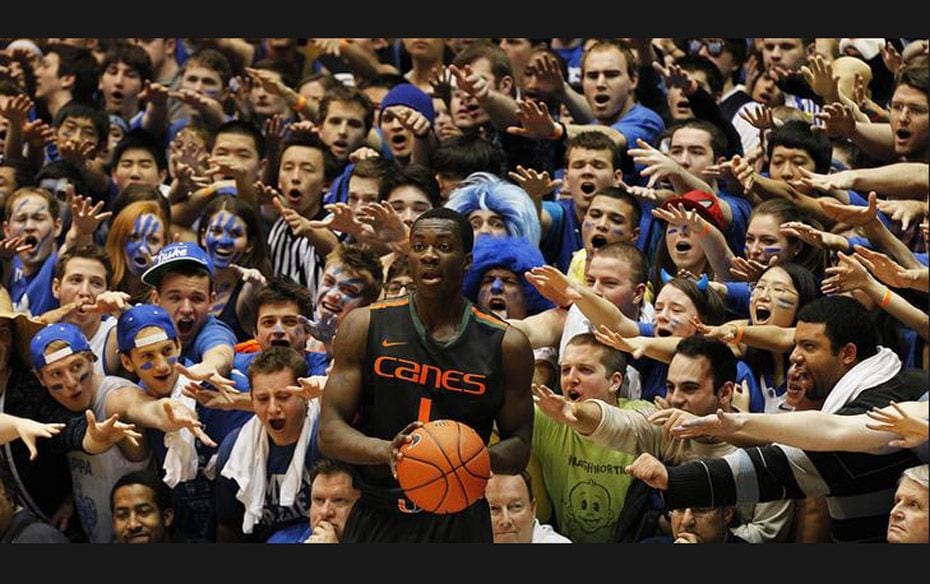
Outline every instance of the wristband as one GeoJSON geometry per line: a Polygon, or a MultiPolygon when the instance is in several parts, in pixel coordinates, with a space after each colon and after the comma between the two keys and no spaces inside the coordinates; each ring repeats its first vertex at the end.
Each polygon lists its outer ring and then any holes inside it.
{"type": "Polygon", "coordinates": [[[306,108],[307,104],[308,104],[308,100],[306,96],[301,93],[292,108],[295,112],[299,112],[306,108]]]}
{"type": "Polygon", "coordinates": [[[892,293],[889,287],[886,286],[884,294],[882,299],[879,304],[880,307],[884,309],[891,303],[892,297],[892,293]]]}

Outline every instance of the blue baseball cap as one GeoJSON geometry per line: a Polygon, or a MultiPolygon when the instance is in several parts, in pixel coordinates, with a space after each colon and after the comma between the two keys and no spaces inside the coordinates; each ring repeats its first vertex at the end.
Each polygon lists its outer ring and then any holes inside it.
{"type": "Polygon", "coordinates": [[[176,242],[163,247],[156,256],[154,265],[145,271],[141,277],[143,282],[157,288],[166,271],[185,263],[197,265],[207,269],[211,278],[215,275],[213,264],[207,253],[194,242],[176,242]]]}
{"type": "Polygon", "coordinates": [[[159,306],[148,304],[139,304],[123,312],[118,319],[117,330],[118,350],[123,353],[128,353],[134,348],[142,347],[153,343],[165,340],[173,340],[177,338],[175,326],[167,312],[159,306]],[[137,333],[147,327],[156,327],[162,330],[163,334],[157,333],[140,339],[136,339],[137,333]]]}
{"type": "Polygon", "coordinates": [[[47,325],[35,335],[30,343],[30,356],[34,369],[39,370],[52,363],[71,355],[91,350],[87,339],[78,327],[69,323],[47,325]],[[48,355],[44,354],[47,346],[54,341],[63,341],[68,345],[48,355]]]}

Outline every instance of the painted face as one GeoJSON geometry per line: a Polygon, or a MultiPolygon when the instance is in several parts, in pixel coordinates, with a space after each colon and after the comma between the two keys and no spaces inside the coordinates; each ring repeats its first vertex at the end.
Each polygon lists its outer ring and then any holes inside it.
{"type": "Polygon", "coordinates": [[[614,124],[632,105],[631,97],[636,87],[636,79],[629,76],[627,58],[618,50],[610,47],[590,52],[584,59],[582,82],[584,95],[596,119],[602,124],[614,124]]]}
{"type": "Polygon", "coordinates": [[[333,474],[320,474],[316,476],[311,486],[311,503],[309,512],[310,526],[314,529],[322,520],[330,523],[334,528],[337,538],[341,540],[343,531],[347,517],[353,506],[360,496],[361,491],[353,487],[351,478],[346,472],[338,472],[333,474]]]}
{"type": "Polygon", "coordinates": [[[283,194],[287,205],[301,214],[306,214],[320,201],[324,182],[324,163],[323,152],[316,148],[301,146],[291,146],[284,151],[281,158],[279,169],[278,187],[283,194]]]}
{"type": "Polygon", "coordinates": [[[367,203],[377,202],[380,185],[380,181],[376,178],[352,176],[349,181],[348,190],[347,202],[354,212],[358,210],[363,205],[367,203]]]}
{"type": "Polygon", "coordinates": [[[713,376],[711,365],[705,356],[691,357],[681,354],[676,354],[670,362],[666,382],[666,397],[673,408],[677,408],[698,416],[712,414],[719,408],[727,410],[732,392],[732,382],[719,389],[719,393],[715,396],[713,376]]]}
{"type": "Polygon", "coordinates": [[[155,492],[147,486],[140,484],[127,484],[116,489],[113,494],[113,530],[118,543],[133,544],[164,543],[169,539],[168,531],[173,522],[174,517],[172,509],[161,510],[158,506],[155,492]]]}
{"type": "Polygon", "coordinates": [[[221,100],[224,92],[224,86],[221,75],[214,70],[190,61],[186,65],[181,78],[180,89],[191,90],[214,99],[221,100]]]}
{"type": "MultiPolygon", "coordinates": [[[[95,388],[91,355],[85,352],[73,354],[48,364],[39,371],[39,380],[57,402],[72,412],[82,412],[90,407],[94,400],[95,388]]],[[[45,355],[53,354],[56,350],[46,350],[45,355]]]]}
{"type": "Polygon", "coordinates": [[[286,369],[272,373],[257,373],[252,376],[251,391],[252,406],[256,416],[274,443],[278,446],[294,444],[298,440],[307,411],[307,400],[286,389],[287,386],[297,385],[297,381],[292,370],[286,369]]]}
{"type": "Polygon", "coordinates": [[[320,126],[320,138],[338,160],[346,160],[351,152],[363,145],[367,134],[365,126],[365,109],[359,104],[354,102],[330,101],[326,117],[320,126]]]}
{"type": "Polygon", "coordinates": [[[685,338],[694,335],[696,331],[690,322],[691,316],[700,317],[693,302],[685,293],[675,286],[671,285],[664,285],[655,300],[655,312],[656,316],[655,329],[655,336],[677,336],[685,338]]]}
{"type": "Polygon", "coordinates": [[[756,214],[751,220],[747,229],[744,251],[746,258],[767,264],[772,256],[779,256],[779,263],[790,260],[797,255],[799,244],[790,240],[780,232],[780,221],[778,217],[768,214],[756,214]]]}
{"type": "Polygon", "coordinates": [[[695,274],[701,274],[706,264],[706,259],[700,239],[693,236],[688,226],[668,225],[666,229],[665,240],[668,252],[675,266],[679,269],[685,269],[695,274]]]}
{"type": "Polygon", "coordinates": [[[905,476],[897,489],[887,531],[887,543],[928,543],[928,488],[905,476]]]}
{"type": "Polygon", "coordinates": [[[535,502],[529,500],[529,493],[523,478],[519,475],[494,474],[488,481],[485,494],[490,508],[494,543],[531,543],[535,516],[535,502]]]}
{"type": "Polygon", "coordinates": [[[135,342],[141,345],[134,348],[129,352],[128,356],[122,354],[121,359],[128,370],[136,373],[149,394],[161,397],[170,395],[177,381],[179,375],[175,367],[181,352],[180,343],[174,339],[166,339],[164,330],[153,326],[141,329],[136,336],[135,342]]]}
{"type": "Polygon", "coordinates": [[[890,118],[894,139],[895,153],[910,160],[926,160],[928,145],[928,121],[930,117],[928,113],[928,98],[927,94],[909,85],[901,84],[895,90],[890,106],[890,118]]]}
{"type": "Polygon", "coordinates": [[[633,285],[629,262],[623,258],[601,257],[596,254],[592,258],[586,273],[586,285],[598,296],[606,299],[619,308],[623,314],[633,319],[638,319],[644,286],[639,290],[633,285]]]}
{"type": "Polygon", "coordinates": [[[215,299],[211,289],[211,279],[206,276],[186,276],[181,274],[169,272],[163,277],[159,287],[154,294],[154,302],[166,310],[171,317],[176,329],[178,338],[183,346],[196,337],[206,320],[212,305],[215,299]]]}
{"type": "Polygon", "coordinates": [[[397,114],[399,106],[391,106],[381,112],[380,119],[380,125],[384,140],[386,141],[392,155],[396,159],[407,159],[412,153],[415,137],[412,131],[404,126],[397,114]]]}
{"type": "Polygon", "coordinates": [[[524,319],[527,315],[524,295],[519,276],[508,269],[498,268],[487,269],[482,278],[477,297],[477,306],[483,310],[488,311],[503,319],[524,319]]]}
{"type": "Polygon", "coordinates": [[[609,150],[591,150],[574,146],[569,152],[565,174],[565,185],[571,196],[579,217],[583,217],[590,203],[598,191],[602,191],[607,187],[616,186],[621,176],[621,172],[613,167],[613,156],[609,150]]]}
{"type": "Polygon", "coordinates": [[[39,266],[48,258],[55,246],[55,239],[61,230],[61,222],[52,217],[46,199],[38,194],[25,194],[15,200],[8,221],[4,224],[6,237],[21,236],[25,237],[24,244],[31,247],[17,254],[21,261],[28,266],[39,266]]]}
{"type": "Polygon", "coordinates": [[[824,399],[845,372],[839,355],[833,353],[829,338],[825,335],[825,323],[810,323],[799,321],[796,326],[795,333],[795,347],[790,356],[790,360],[798,372],[810,375],[813,387],[808,392],[808,398],[815,400],[824,399]]]}
{"type": "Polygon", "coordinates": [[[306,344],[307,332],[300,319],[300,307],[294,302],[285,302],[280,304],[266,304],[261,306],[258,313],[257,322],[256,338],[262,351],[266,351],[275,346],[289,347],[302,352],[306,344]]]}
{"type": "Polygon", "coordinates": [[[137,217],[134,223],[132,231],[125,245],[125,260],[129,270],[132,274],[139,276],[152,265],[154,258],[164,245],[165,231],[161,220],[155,214],[147,213],[137,217]]]}
{"type": "Polygon", "coordinates": [[[136,69],[123,62],[118,62],[109,64],[102,74],[98,87],[103,95],[106,112],[127,117],[134,115],[139,109],[139,101],[138,96],[143,86],[143,80],[136,69]]]}
{"type": "Polygon", "coordinates": [[[753,325],[763,325],[767,324],[785,327],[793,326],[798,309],[799,295],[788,273],[781,268],[773,267],[765,272],[753,288],[750,297],[750,314],[753,325]]]}
{"type": "Polygon", "coordinates": [[[226,268],[233,264],[238,264],[244,254],[248,252],[250,246],[248,238],[248,230],[244,221],[239,217],[225,210],[221,210],[211,217],[205,236],[205,243],[207,251],[210,256],[215,268],[220,269],[226,268]]]}
{"type": "Polygon", "coordinates": [[[164,171],[159,170],[155,158],[147,149],[127,149],[122,154],[111,172],[111,176],[118,187],[123,190],[128,184],[138,183],[153,187],[157,187],[161,182],[164,176],[164,171]]]}
{"type": "Polygon", "coordinates": [[[632,210],[626,201],[605,196],[595,196],[587,210],[582,225],[582,238],[584,246],[588,254],[593,254],[595,250],[616,242],[634,243],[639,233],[639,226],[632,223],[632,210]]]}
{"type": "Polygon", "coordinates": [[[357,274],[337,263],[331,262],[324,272],[318,292],[315,305],[315,317],[319,320],[329,315],[336,315],[339,323],[352,310],[360,305],[363,301],[363,294],[366,282],[357,274]]]}
{"type": "Polygon", "coordinates": [[[700,543],[724,543],[726,540],[729,522],[732,518],[732,512],[730,508],[716,507],[718,508],[689,508],[672,510],[670,516],[673,538],[677,538],[683,533],[689,533],[695,535],[700,543]]]}
{"type": "Polygon", "coordinates": [[[420,215],[433,208],[432,204],[427,194],[417,187],[412,185],[406,185],[395,188],[388,196],[387,201],[408,227],[412,227],[414,222],[420,215]]]}
{"type": "Polygon", "coordinates": [[[616,403],[616,397],[623,379],[621,372],[615,372],[609,375],[602,361],[606,349],[594,348],[588,345],[574,344],[567,344],[564,354],[560,357],[561,385],[562,389],[567,398],[572,401],[582,401],[586,399],[599,399],[608,403],[616,403]]]}
{"type": "MultiPolygon", "coordinates": [[[[92,303],[98,295],[107,290],[106,269],[100,261],[76,256],[68,261],[61,279],[55,278],[52,283],[52,293],[62,306],[78,300],[83,303],[92,303]]],[[[99,313],[78,311],[70,313],[65,322],[70,322],[80,327],[100,318],[99,313]]]]}
{"type": "Polygon", "coordinates": [[[479,208],[469,214],[468,219],[472,226],[476,239],[479,235],[502,236],[507,236],[508,234],[506,223],[503,218],[497,213],[493,211],[479,208]]]}
{"type": "Polygon", "coordinates": [[[710,134],[703,130],[695,128],[681,128],[673,134],[669,149],[669,156],[685,169],[699,177],[705,169],[715,163],[710,134]]]}

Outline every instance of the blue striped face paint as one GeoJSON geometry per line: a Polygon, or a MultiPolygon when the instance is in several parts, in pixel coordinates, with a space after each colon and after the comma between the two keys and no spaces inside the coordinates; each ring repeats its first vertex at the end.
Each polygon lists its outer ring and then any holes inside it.
{"type": "Polygon", "coordinates": [[[226,268],[239,262],[244,254],[248,245],[246,224],[241,218],[225,210],[221,210],[211,217],[206,233],[204,242],[208,253],[216,268],[226,268]]]}
{"type": "Polygon", "coordinates": [[[779,247],[774,246],[770,247],[766,247],[762,249],[767,259],[773,256],[781,254],[783,248],[779,247]]]}
{"type": "Polygon", "coordinates": [[[144,371],[146,371],[150,370],[154,367],[154,363],[150,362],[147,362],[142,364],[139,368],[144,371]]]}
{"type": "Polygon", "coordinates": [[[326,313],[342,317],[361,303],[366,284],[364,279],[354,277],[339,264],[331,264],[324,272],[318,292],[316,301],[315,314],[318,320],[324,317],[326,313]]]}
{"type": "Polygon", "coordinates": [[[55,219],[50,213],[47,201],[41,195],[29,193],[18,197],[8,219],[8,230],[10,235],[24,237],[24,243],[31,247],[18,255],[24,264],[33,265],[41,264],[53,252],[55,237],[55,219]]]}
{"type": "Polygon", "coordinates": [[[133,228],[124,248],[129,271],[136,276],[141,275],[152,263],[154,257],[164,244],[164,226],[158,217],[150,213],[145,213],[136,218],[133,228]]]}

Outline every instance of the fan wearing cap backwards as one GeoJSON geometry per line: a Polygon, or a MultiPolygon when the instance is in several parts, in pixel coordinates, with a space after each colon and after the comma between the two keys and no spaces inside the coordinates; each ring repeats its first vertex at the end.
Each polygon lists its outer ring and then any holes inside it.
{"type": "MultiPolygon", "coordinates": [[[[37,379],[56,402],[77,416],[86,417],[88,424],[100,419],[114,424],[118,418],[127,418],[106,409],[109,396],[119,388],[126,387],[131,391],[138,391],[129,381],[118,377],[100,375],[94,371],[94,362],[97,358],[80,329],[72,323],[48,325],[34,336],[30,344],[30,356],[37,379]]],[[[108,499],[113,484],[125,473],[144,468],[148,465],[148,454],[140,435],[132,430],[133,426],[125,426],[125,437],[117,442],[119,448],[93,454],[79,450],[70,450],[67,455],[71,472],[74,506],[83,528],[90,541],[96,543],[109,543],[113,536],[108,499]]]]}
{"type": "MultiPolygon", "coordinates": [[[[79,520],[71,520],[74,511],[68,457],[69,451],[90,455],[103,453],[129,436],[136,436],[132,425],[119,422],[115,416],[105,420],[90,410],[85,414],[83,409],[68,408],[62,401],[71,399],[75,392],[68,389],[46,390],[30,369],[30,343],[41,343],[42,338],[49,340],[55,325],[43,336],[43,325],[21,313],[16,314],[3,310],[0,314],[0,412],[45,423],[59,423],[64,425],[60,432],[36,443],[37,456],[33,456],[22,441],[14,441],[1,446],[0,463],[8,468],[15,479],[17,500],[34,515],[58,527],[75,541],[85,541],[79,520]]],[[[89,371],[91,362],[87,353],[78,352],[51,362],[48,371],[57,371],[61,366],[79,362],[89,371]]],[[[69,386],[77,376],[66,371],[49,385],[69,386]]],[[[73,398],[90,402],[88,396],[94,393],[83,391],[73,398]]],[[[77,347],[81,348],[78,331],[73,337],[77,347]]],[[[89,375],[84,381],[89,385],[94,384],[89,375]]],[[[61,350],[51,348],[49,354],[61,350]]],[[[43,357],[40,363],[45,364],[47,358],[43,357]]]]}
{"type": "Polygon", "coordinates": [[[141,304],[127,310],[120,316],[117,326],[117,336],[121,363],[126,370],[138,375],[143,391],[134,386],[117,389],[107,400],[107,411],[121,416],[147,429],[151,447],[159,468],[164,469],[164,481],[172,487],[178,529],[192,539],[210,539],[209,529],[211,524],[213,482],[202,473],[224,436],[250,418],[247,412],[222,412],[200,408],[191,397],[202,390],[182,373],[185,369],[178,365],[181,353],[180,341],[171,318],[165,310],[158,306],[141,304]],[[211,412],[215,415],[205,424],[205,414],[211,412]],[[210,435],[205,432],[204,427],[209,427],[210,435]]]}

